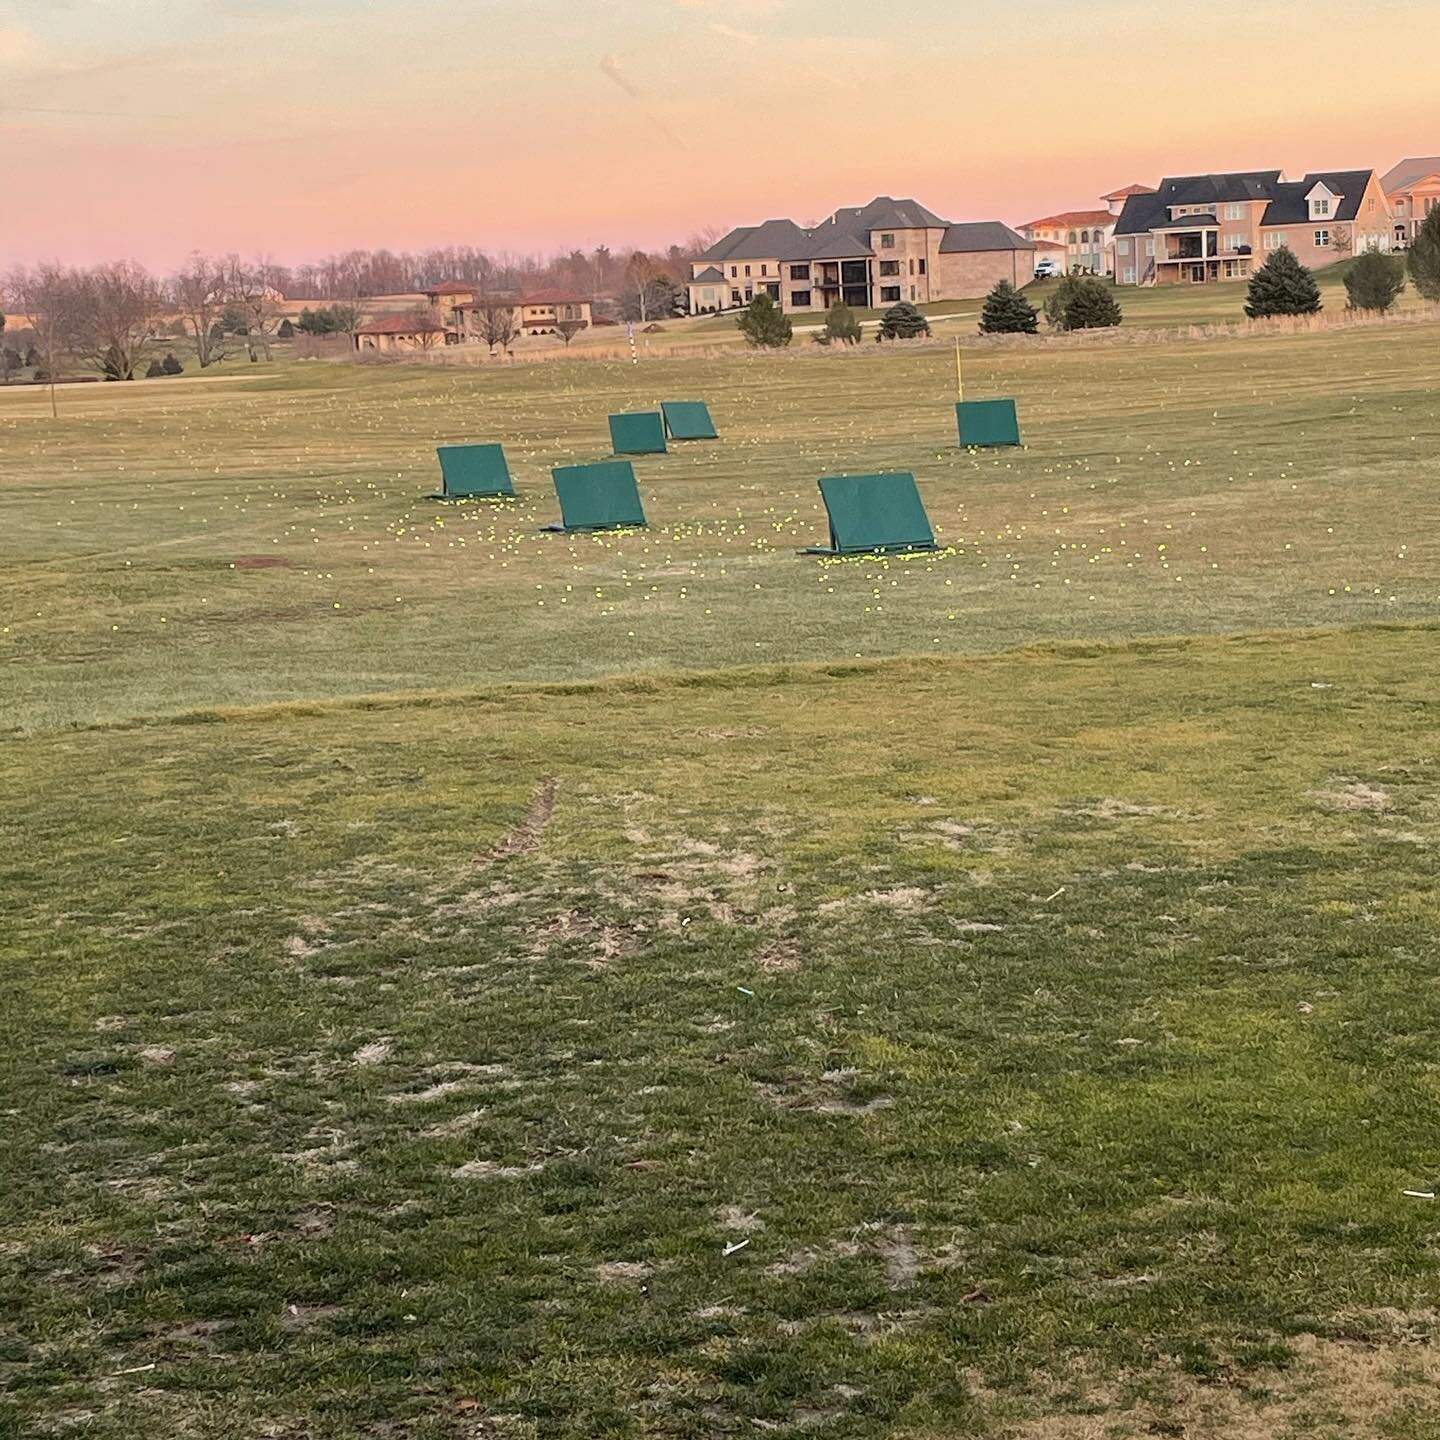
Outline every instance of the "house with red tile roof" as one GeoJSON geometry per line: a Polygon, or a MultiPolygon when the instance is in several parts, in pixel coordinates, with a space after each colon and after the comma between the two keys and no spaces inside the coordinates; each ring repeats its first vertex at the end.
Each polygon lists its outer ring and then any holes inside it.
{"type": "Polygon", "coordinates": [[[1063,247],[1062,268],[1068,273],[1108,274],[1114,269],[1110,247],[1116,216],[1107,209],[1086,209],[1061,212],[1030,221],[1018,227],[1019,233],[1032,242],[1063,247]]]}
{"type": "Polygon", "coordinates": [[[408,312],[381,315],[357,328],[353,335],[356,352],[388,353],[427,351],[450,342],[446,326],[437,313],[420,309],[408,312]]]}

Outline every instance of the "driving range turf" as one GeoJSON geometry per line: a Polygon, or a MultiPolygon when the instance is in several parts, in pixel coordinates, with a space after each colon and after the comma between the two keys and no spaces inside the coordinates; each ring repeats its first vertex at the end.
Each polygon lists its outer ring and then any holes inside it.
{"type": "Polygon", "coordinates": [[[1,891],[8,898],[0,1209],[0,1434],[330,1437],[589,1436],[1436,1436],[1436,1201],[1436,1188],[1437,644],[1440,327],[1409,325],[1291,337],[982,351],[969,366],[972,387],[1019,398],[1027,449],[980,456],[954,450],[944,349],[462,372],[285,365],[265,377],[68,392],[53,426],[33,395],[0,395],[1,891]],[[651,530],[592,538],[550,536],[549,465],[604,457],[606,413],[653,404],[652,390],[709,399],[723,440],[636,463],[651,530]],[[824,536],[818,475],[913,469],[944,551],[912,559],[817,561],[793,553],[824,536]],[[427,503],[437,442],[504,439],[521,499],[499,505],[427,503]]]}

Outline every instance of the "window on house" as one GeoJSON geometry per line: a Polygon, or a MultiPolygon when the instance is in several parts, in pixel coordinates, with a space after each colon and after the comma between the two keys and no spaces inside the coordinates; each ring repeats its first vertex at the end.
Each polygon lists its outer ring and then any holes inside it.
{"type": "Polygon", "coordinates": [[[1124,269],[1123,277],[1126,284],[1135,284],[1136,272],[1134,266],[1129,266],[1124,269]]]}
{"type": "Polygon", "coordinates": [[[915,261],[912,257],[909,261],[909,273],[912,277],[915,273],[915,261]]]}
{"type": "Polygon", "coordinates": [[[752,272],[751,271],[751,266],[747,264],[744,267],[744,273],[746,277],[750,277],[752,272]]]}
{"type": "Polygon", "coordinates": [[[1118,239],[1116,242],[1116,250],[1119,255],[1129,256],[1131,253],[1131,242],[1126,239],[1118,239]]]}
{"type": "Polygon", "coordinates": [[[730,268],[730,274],[731,278],[737,277],[738,273],[737,267],[732,265],[730,268]]]}
{"type": "Polygon", "coordinates": [[[1330,231],[1327,229],[1319,229],[1314,232],[1314,243],[1317,248],[1328,248],[1331,242],[1330,231]]]}
{"type": "Polygon", "coordinates": [[[1263,243],[1265,249],[1274,250],[1286,247],[1288,243],[1288,236],[1286,232],[1270,232],[1265,235],[1263,243]]]}
{"type": "Polygon", "coordinates": [[[1145,253],[1147,257],[1153,257],[1155,254],[1155,241],[1153,237],[1145,239],[1145,253]]]}
{"type": "Polygon", "coordinates": [[[761,263],[760,273],[763,277],[768,274],[768,264],[761,263]]]}
{"type": "Polygon", "coordinates": [[[879,264],[879,272],[881,276],[897,276],[899,273],[899,262],[894,260],[882,260],[879,264]]]}
{"type": "Polygon", "coordinates": [[[1331,202],[1329,198],[1317,198],[1314,201],[1314,214],[1318,216],[1328,216],[1330,213],[1331,202]]]}
{"type": "Polygon", "coordinates": [[[884,286],[880,288],[880,299],[882,303],[892,303],[900,301],[901,297],[901,287],[897,286],[884,286]]]}
{"type": "Polygon", "coordinates": [[[913,303],[917,298],[916,287],[912,285],[909,287],[910,291],[910,299],[913,303]]]}
{"type": "Polygon", "coordinates": [[[740,303],[742,298],[740,290],[737,288],[732,288],[730,293],[732,303],[740,303]]]}
{"type": "Polygon", "coordinates": [[[808,308],[811,304],[811,293],[809,289],[803,290],[792,290],[790,297],[790,305],[795,308],[808,308]]]}
{"type": "Polygon", "coordinates": [[[927,271],[927,262],[925,258],[921,258],[918,262],[918,273],[922,276],[926,275],[927,271]]]}
{"type": "Polygon", "coordinates": [[[1077,232],[1072,230],[1073,231],[1068,232],[1068,243],[1074,246],[1077,242],[1077,232]]]}
{"type": "Polygon", "coordinates": [[[893,233],[881,233],[880,240],[882,249],[893,249],[895,246],[895,237],[893,233]]]}
{"type": "Polygon", "coordinates": [[[790,266],[790,276],[792,280],[810,280],[810,267],[808,263],[806,264],[795,264],[790,266]]]}
{"type": "Polygon", "coordinates": [[[1225,211],[1225,218],[1232,220],[1241,220],[1245,218],[1245,208],[1243,204],[1235,203],[1227,205],[1225,211]]]}

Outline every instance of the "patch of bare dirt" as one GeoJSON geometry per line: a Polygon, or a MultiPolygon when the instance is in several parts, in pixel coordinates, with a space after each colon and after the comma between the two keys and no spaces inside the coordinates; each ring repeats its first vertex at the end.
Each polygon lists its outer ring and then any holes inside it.
{"type": "Polygon", "coordinates": [[[465,1163],[451,1171],[452,1178],[483,1181],[515,1179],[541,1172],[545,1167],[544,1162],[532,1162],[519,1166],[505,1166],[491,1160],[477,1159],[465,1163]]]}
{"type": "Polygon", "coordinates": [[[537,849],[545,829],[553,817],[559,780],[553,776],[543,776],[535,789],[529,805],[519,824],[500,838],[481,859],[483,864],[492,864],[508,857],[537,849]]]}
{"type": "Polygon", "coordinates": [[[1392,803],[1391,796],[1386,790],[1353,777],[1338,776],[1332,778],[1328,788],[1311,792],[1311,797],[1328,808],[1344,812],[1367,812],[1376,813],[1390,810],[1392,803]]]}
{"type": "MultiPolygon", "coordinates": [[[[1291,1367],[1248,1372],[1231,1383],[1203,1383],[1180,1373],[1150,1377],[1147,1389],[1165,1396],[1119,1407],[1113,1380],[1080,1387],[1093,1414],[1045,1414],[996,1428],[1008,1440],[1147,1440],[1156,1435],[1184,1436],[1184,1440],[1309,1440],[1313,1437],[1374,1436],[1391,1432],[1394,1419],[1432,1416],[1440,1404],[1440,1348],[1424,1343],[1393,1342],[1373,1345],[1307,1335],[1292,1341],[1297,1359],[1291,1367]],[[1319,1415],[1326,1417],[1323,1428],[1315,1423],[1319,1415]]],[[[975,1393],[984,1394],[982,1381],[975,1393]]]]}

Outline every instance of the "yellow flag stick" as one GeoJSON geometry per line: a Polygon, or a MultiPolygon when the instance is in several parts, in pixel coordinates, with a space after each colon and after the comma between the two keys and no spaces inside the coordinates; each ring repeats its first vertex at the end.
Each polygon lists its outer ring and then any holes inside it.
{"type": "Polygon", "coordinates": [[[963,401],[964,397],[963,374],[960,341],[957,336],[955,344],[955,359],[957,394],[957,400],[963,401]]]}

